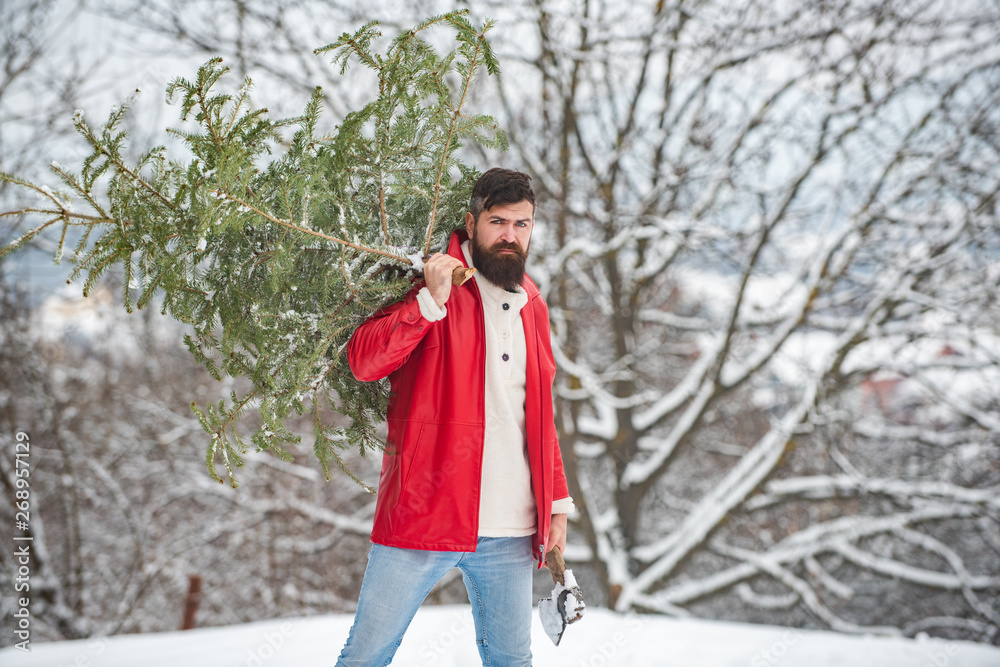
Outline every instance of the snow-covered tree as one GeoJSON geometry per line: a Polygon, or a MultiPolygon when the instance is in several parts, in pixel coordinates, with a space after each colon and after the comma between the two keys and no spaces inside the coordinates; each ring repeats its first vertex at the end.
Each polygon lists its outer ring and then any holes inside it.
{"type": "Polygon", "coordinates": [[[894,1],[782,4],[751,2],[538,2],[492,8],[501,24],[523,37],[500,54],[506,76],[498,82],[515,162],[533,172],[541,189],[535,272],[546,284],[560,364],[558,419],[573,495],[578,499],[577,544],[566,556],[591,565],[608,604],[617,608],[823,625],[846,631],[913,634],[922,631],[997,641],[1000,454],[1000,317],[997,309],[998,257],[1000,14],[976,3],[894,1]]]}
{"type": "MultiPolygon", "coordinates": [[[[24,3],[3,3],[0,7],[0,145],[0,172],[37,174],[36,166],[66,155],[64,149],[73,130],[70,118],[86,96],[93,76],[109,59],[109,48],[82,48],[82,38],[73,28],[92,3],[86,0],[38,0],[24,3]],[[64,49],[78,54],[71,63],[63,59],[64,49]]],[[[42,273],[51,260],[54,244],[42,242],[37,245],[37,253],[26,254],[0,268],[7,273],[34,269],[34,273],[42,273]]],[[[11,207],[28,202],[32,198],[6,182],[0,180],[0,201],[11,207]]],[[[16,222],[0,216],[0,239],[8,240],[16,222]]]]}
{"type": "MultiPolygon", "coordinates": [[[[89,298],[53,296],[36,306],[14,296],[20,290],[7,284],[0,294],[0,424],[4,434],[26,433],[30,438],[32,639],[40,641],[179,629],[190,575],[201,576],[202,588],[195,624],[205,626],[352,609],[364,569],[363,554],[370,530],[371,496],[359,485],[325,483],[306,446],[297,448],[294,461],[283,461],[266,452],[248,455],[238,490],[213,482],[203,464],[204,432],[188,406],[193,398],[201,402],[217,400],[227,393],[191,356],[180,341],[184,327],[149,310],[128,315],[109,286],[98,287],[89,298]]],[[[13,457],[0,457],[0,490],[5,500],[0,518],[14,526],[13,457]]],[[[0,555],[0,583],[13,591],[18,564],[10,552],[0,555]]],[[[374,464],[347,452],[352,467],[370,477],[374,464]]],[[[0,614],[16,610],[16,596],[6,595],[0,603],[0,614]]],[[[0,645],[12,645],[14,625],[4,624],[0,645]]],[[[290,427],[308,434],[308,418],[290,419],[290,427]]]]}

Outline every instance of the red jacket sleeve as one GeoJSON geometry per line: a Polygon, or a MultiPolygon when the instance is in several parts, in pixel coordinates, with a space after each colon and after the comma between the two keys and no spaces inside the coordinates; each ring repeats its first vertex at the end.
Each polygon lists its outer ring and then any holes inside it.
{"type": "Polygon", "coordinates": [[[553,501],[571,497],[569,491],[564,469],[560,445],[557,441],[555,448],[553,464],[553,501]]]}
{"type": "Polygon", "coordinates": [[[377,312],[357,328],[347,346],[348,362],[355,377],[361,381],[372,381],[384,378],[403,365],[426,334],[431,324],[421,315],[416,296],[419,285],[402,300],[377,312]]]}

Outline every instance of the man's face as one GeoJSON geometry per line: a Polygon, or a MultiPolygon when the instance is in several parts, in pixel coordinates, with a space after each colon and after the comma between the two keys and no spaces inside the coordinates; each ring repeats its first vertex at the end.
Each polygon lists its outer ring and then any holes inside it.
{"type": "Polygon", "coordinates": [[[533,226],[533,216],[534,208],[528,200],[512,204],[498,205],[482,212],[476,221],[470,212],[466,214],[466,227],[470,237],[473,262],[478,270],[489,280],[504,289],[512,289],[521,285],[533,226]]]}

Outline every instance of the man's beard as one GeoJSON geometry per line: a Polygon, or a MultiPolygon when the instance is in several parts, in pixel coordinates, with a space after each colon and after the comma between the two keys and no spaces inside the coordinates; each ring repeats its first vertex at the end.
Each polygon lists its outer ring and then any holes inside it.
{"type": "Polygon", "coordinates": [[[471,244],[471,251],[472,259],[476,269],[488,280],[502,289],[513,291],[523,283],[527,255],[527,249],[522,249],[516,243],[499,241],[491,248],[482,247],[474,237],[471,244]],[[506,249],[513,250],[515,254],[506,254],[499,252],[506,249]]]}

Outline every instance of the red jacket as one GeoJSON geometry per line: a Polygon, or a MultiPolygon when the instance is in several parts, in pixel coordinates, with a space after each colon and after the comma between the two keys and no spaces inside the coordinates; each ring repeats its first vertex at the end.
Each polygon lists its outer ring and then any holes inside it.
{"type": "MultiPolygon", "coordinates": [[[[363,382],[389,377],[392,395],[387,415],[388,437],[383,458],[371,541],[401,548],[450,551],[475,551],[477,541],[485,411],[485,328],[481,299],[475,279],[461,286],[453,288],[446,306],[448,316],[433,324],[422,317],[416,297],[421,282],[403,300],[378,311],[355,331],[348,345],[348,361],[355,376],[363,382]]],[[[533,490],[538,513],[533,543],[535,556],[541,560],[550,525],[552,500],[569,496],[554,423],[552,389],[555,367],[551,346],[547,306],[533,282],[526,277],[523,285],[530,301],[521,311],[527,349],[526,376],[526,435],[533,490]]],[[[468,237],[463,229],[452,234],[448,254],[465,262],[460,245],[468,237]]]]}

